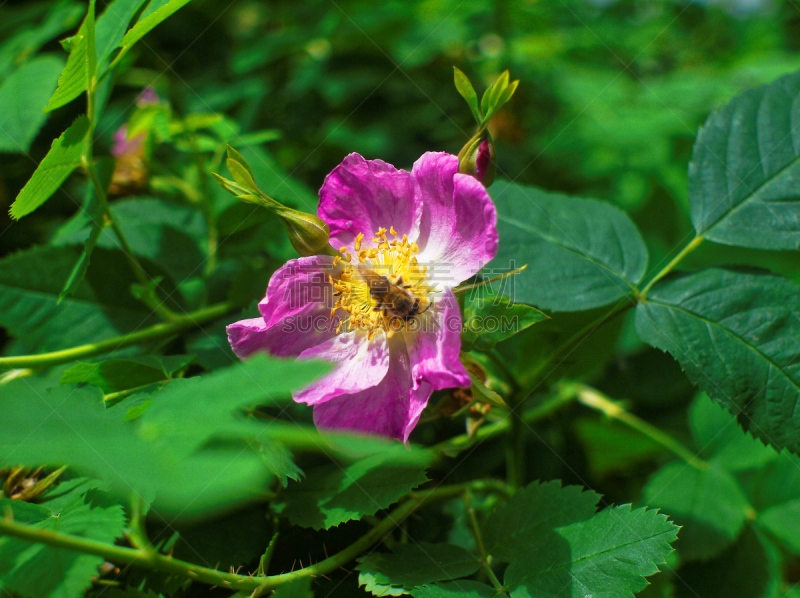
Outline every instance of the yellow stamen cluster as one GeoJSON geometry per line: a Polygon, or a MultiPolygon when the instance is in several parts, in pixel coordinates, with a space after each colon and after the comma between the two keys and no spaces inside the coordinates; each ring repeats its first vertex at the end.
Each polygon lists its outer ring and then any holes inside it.
{"type": "Polygon", "coordinates": [[[390,338],[405,327],[407,321],[378,306],[392,303],[393,293],[402,292],[409,293],[418,299],[422,310],[426,309],[429,303],[428,294],[432,292],[424,282],[427,274],[427,267],[419,265],[416,257],[419,251],[417,244],[409,241],[406,234],[399,238],[393,226],[388,230],[382,227],[367,241],[363,233],[359,233],[353,243],[354,257],[346,246],[340,249],[341,256],[334,257],[334,267],[343,267],[336,277],[328,276],[338,300],[331,311],[331,319],[340,308],[348,314],[337,326],[337,334],[345,327],[350,330],[361,329],[367,331],[370,341],[380,329],[390,338]],[[376,275],[385,276],[391,284],[385,296],[378,299],[371,295],[368,280],[376,275]]]}

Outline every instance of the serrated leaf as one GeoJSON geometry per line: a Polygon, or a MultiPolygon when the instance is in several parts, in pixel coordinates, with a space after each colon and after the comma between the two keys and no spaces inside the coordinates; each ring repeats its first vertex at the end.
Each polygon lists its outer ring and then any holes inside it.
{"type": "Polygon", "coordinates": [[[653,346],[670,352],[680,363],[690,380],[734,414],[742,425],[756,436],[780,450],[785,447],[800,452],[800,421],[794,416],[800,396],[800,318],[800,290],[786,279],[766,274],[751,274],[719,269],[711,269],[682,277],[654,288],[645,301],[640,302],[636,310],[636,328],[641,338],[653,346]]]}
{"type": "Polygon", "coordinates": [[[590,519],[559,528],[547,542],[534,543],[524,552],[519,554],[506,570],[504,584],[511,588],[511,598],[583,598],[589,594],[607,598],[630,598],[648,584],[644,577],[658,572],[657,564],[663,563],[672,550],[669,544],[675,540],[678,528],[657,511],[643,509],[631,510],[630,504],[602,511],[590,519]]]}
{"type": "Polygon", "coordinates": [[[295,525],[317,529],[326,529],[347,521],[361,518],[388,507],[427,480],[425,471],[432,457],[429,453],[419,453],[415,461],[410,460],[405,447],[395,444],[382,453],[370,456],[345,467],[334,463],[306,471],[306,479],[299,483],[290,483],[286,491],[273,502],[273,508],[295,525]]]}
{"type": "Polygon", "coordinates": [[[549,318],[544,313],[530,306],[520,303],[512,303],[506,296],[500,296],[490,299],[477,299],[467,303],[464,309],[462,333],[462,350],[471,350],[486,351],[490,350],[498,343],[531,326],[538,322],[549,318]]]}
{"type": "Polygon", "coordinates": [[[288,484],[288,478],[299,482],[304,475],[303,470],[294,463],[292,453],[282,444],[276,440],[260,441],[260,452],[264,460],[265,464],[272,474],[278,478],[282,486],[286,488],[288,484]]]}
{"type": "Polygon", "coordinates": [[[477,94],[468,77],[458,68],[454,66],[454,80],[455,86],[458,92],[464,99],[467,103],[477,123],[481,123],[483,119],[478,103],[478,99],[477,94]]]}
{"type": "Polygon", "coordinates": [[[732,415],[721,405],[712,401],[705,393],[699,393],[689,410],[689,420],[695,440],[702,454],[708,456],[710,463],[718,465],[729,471],[737,472],[760,467],[777,457],[777,453],[773,449],[742,430],[732,415]]]}
{"type": "Polygon", "coordinates": [[[800,134],[796,129],[797,103],[800,99],[800,72],[781,78],[770,84],[746,91],[735,98],[718,112],[711,115],[699,132],[690,165],[688,189],[692,220],[698,234],[710,240],[724,244],[766,249],[795,249],[800,247],[800,200],[797,193],[797,179],[800,174],[800,134]]]}
{"type": "Polygon", "coordinates": [[[6,328],[11,336],[17,338],[27,352],[53,351],[82,344],[95,342],[157,323],[150,310],[132,298],[127,290],[135,279],[122,253],[96,249],[93,259],[97,267],[92,269],[73,295],[58,303],[59,295],[72,268],[79,255],[78,248],[33,248],[0,260],[0,324],[6,328]]]}
{"type": "Polygon", "coordinates": [[[56,87],[58,78],[64,66],[64,60],[53,56],[45,55],[33,59],[15,71],[0,86],[0,152],[15,153],[27,153],[34,139],[47,117],[44,108],[56,87]]]}
{"type": "Polygon", "coordinates": [[[79,362],[69,367],[62,376],[60,382],[64,384],[91,384],[99,387],[106,393],[135,388],[168,379],[176,372],[184,368],[193,360],[193,356],[180,355],[172,356],[149,356],[133,357],[122,359],[107,359],[95,363],[79,362]]]}
{"type": "Polygon", "coordinates": [[[12,218],[18,219],[32,212],[44,203],[60,186],[66,179],[81,163],[81,159],[89,127],[89,121],[85,116],[81,116],[58,138],[54,141],[49,152],[39,165],[31,178],[22,189],[11,207],[9,212],[12,218]]]}
{"type": "Polygon", "coordinates": [[[97,65],[97,56],[95,42],[95,0],[90,0],[86,16],[78,32],[72,40],[70,53],[65,67],[58,81],[58,87],[44,110],[51,111],[72,101],[89,88],[89,83],[96,73],[97,65]]]}
{"type": "Polygon", "coordinates": [[[594,515],[600,495],[577,486],[567,486],[562,488],[559,480],[544,483],[534,482],[514,494],[508,502],[500,505],[486,520],[482,527],[486,552],[495,559],[506,562],[512,561],[522,551],[527,550],[529,546],[547,535],[555,528],[590,518],[594,515]]]}
{"type": "MultiPolygon", "coordinates": [[[[9,537],[0,541],[0,590],[32,598],[81,598],[97,573],[97,568],[103,561],[102,557],[74,552],[41,544],[36,544],[9,537]]],[[[83,489],[79,489],[80,494],[76,493],[62,506],[51,508],[48,501],[38,506],[8,499],[0,499],[0,511],[11,510],[14,518],[38,529],[58,532],[111,544],[121,535],[125,524],[125,517],[121,506],[108,503],[101,495],[95,492],[85,495],[83,489]]]]}
{"type": "Polygon", "coordinates": [[[491,598],[503,595],[495,589],[490,586],[479,582],[468,580],[457,580],[443,583],[428,585],[419,588],[415,588],[411,593],[414,598],[491,598]]]}
{"type": "Polygon", "coordinates": [[[477,557],[461,547],[449,544],[432,544],[425,541],[396,545],[391,553],[373,553],[361,559],[356,569],[360,572],[359,585],[368,584],[367,590],[376,595],[395,595],[394,589],[412,590],[416,587],[435,582],[455,579],[473,574],[480,568],[480,562],[477,557]],[[363,581],[363,574],[367,574],[363,581]]]}
{"type": "Polygon", "coordinates": [[[132,46],[154,28],[178,10],[190,2],[192,0],[170,0],[153,12],[149,12],[149,7],[137,22],[125,35],[119,45],[125,52],[127,48],[132,46]]]}
{"type": "Polygon", "coordinates": [[[511,289],[506,294],[516,301],[555,311],[580,311],[602,306],[630,295],[644,275],[647,263],[647,251],[638,230],[626,214],[613,206],[595,200],[575,198],[498,180],[491,189],[498,212],[498,231],[502,242],[491,265],[506,270],[510,264],[529,264],[526,270],[506,281],[511,289]]]}
{"type": "Polygon", "coordinates": [[[654,475],[644,488],[644,502],[649,506],[661,508],[673,518],[677,524],[683,526],[677,547],[685,560],[706,559],[720,553],[736,539],[752,510],[740,486],[732,475],[714,467],[699,470],[682,462],[666,465],[654,475]]]}

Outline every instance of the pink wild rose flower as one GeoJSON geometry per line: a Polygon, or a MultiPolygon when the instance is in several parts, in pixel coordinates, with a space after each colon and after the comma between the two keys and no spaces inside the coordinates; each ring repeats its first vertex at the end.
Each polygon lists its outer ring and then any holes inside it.
{"type": "Polygon", "coordinates": [[[399,439],[406,443],[434,389],[470,386],[470,377],[459,358],[462,318],[452,288],[476,273],[495,256],[497,249],[496,210],[483,185],[472,176],[458,173],[458,157],[449,154],[428,152],[416,161],[411,172],[399,170],[381,160],[369,160],[352,153],[327,176],[320,192],[319,216],[330,226],[330,243],[343,257],[322,255],[293,259],[274,273],[259,307],[262,317],[240,321],[226,327],[230,344],[241,359],[263,350],[273,355],[326,360],[336,365],[332,372],[294,394],[295,401],[313,406],[315,423],[319,429],[349,430],[399,439]]]}

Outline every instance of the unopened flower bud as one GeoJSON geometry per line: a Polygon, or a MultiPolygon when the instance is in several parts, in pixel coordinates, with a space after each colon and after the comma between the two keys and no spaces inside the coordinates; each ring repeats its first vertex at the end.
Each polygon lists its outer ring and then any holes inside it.
{"type": "Polygon", "coordinates": [[[329,253],[331,249],[329,243],[330,231],[328,226],[322,219],[315,215],[287,208],[283,208],[275,211],[281,218],[286,228],[291,244],[301,256],[309,256],[329,253]]]}
{"type": "Polygon", "coordinates": [[[469,174],[477,179],[487,188],[493,183],[496,171],[495,154],[494,144],[488,131],[483,131],[472,137],[459,153],[459,173],[469,174]]]}

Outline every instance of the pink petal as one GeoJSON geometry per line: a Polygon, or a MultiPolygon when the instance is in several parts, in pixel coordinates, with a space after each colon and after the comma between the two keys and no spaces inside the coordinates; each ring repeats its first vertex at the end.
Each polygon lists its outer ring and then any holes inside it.
{"type": "Polygon", "coordinates": [[[334,336],[337,322],[330,319],[330,309],[335,304],[327,275],[336,272],[332,264],[333,258],[329,256],[312,256],[291,260],[273,274],[268,286],[266,296],[259,305],[263,318],[246,319],[227,326],[228,338],[234,353],[243,359],[258,351],[265,351],[277,356],[296,356],[306,350],[334,336]]]}
{"type": "Polygon", "coordinates": [[[414,389],[423,384],[429,384],[436,390],[455,387],[468,387],[471,383],[469,374],[460,359],[462,318],[456,298],[452,290],[448,288],[441,295],[437,295],[429,315],[417,318],[414,323],[419,325],[419,330],[415,332],[408,332],[404,334],[411,365],[414,389]]]}
{"type": "Polygon", "coordinates": [[[484,186],[472,176],[458,173],[458,157],[449,154],[428,152],[416,161],[412,171],[420,190],[423,210],[417,242],[420,248],[419,260],[421,264],[429,265],[429,272],[441,286],[452,287],[475,274],[496,255],[498,242],[496,209],[484,186]]]}
{"type": "Polygon", "coordinates": [[[328,223],[331,232],[330,243],[336,250],[345,245],[352,250],[352,243],[358,233],[363,233],[368,238],[381,227],[387,228],[394,226],[399,235],[406,234],[412,239],[416,237],[418,229],[419,211],[417,207],[414,178],[411,173],[396,168],[380,160],[366,160],[357,153],[349,154],[326,178],[320,192],[319,216],[328,223]]]}
{"type": "Polygon", "coordinates": [[[346,333],[342,333],[305,351],[299,356],[303,359],[320,359],[338,364],[333,371],[293,395],[295,401],[312,405],[323,403],[343,394],[347,395],[375,387],[383,380],[389,367],[389,350],[385,335],[379,334],[370,342],[365,331],[352,331],[346,333]]]}
{"type": "Polygon", "coordinates": [[[411,432],[418,422],[433,390],[431,385],[423,382],[417,389],[412,389],[409,358],[402,343],[393,343],[389,368],[385,377],[377,386],[349,395],[341,395],[314,407],[314,422],[319,429],[342,430],[395,438],[406,443],[411,432]]]}

